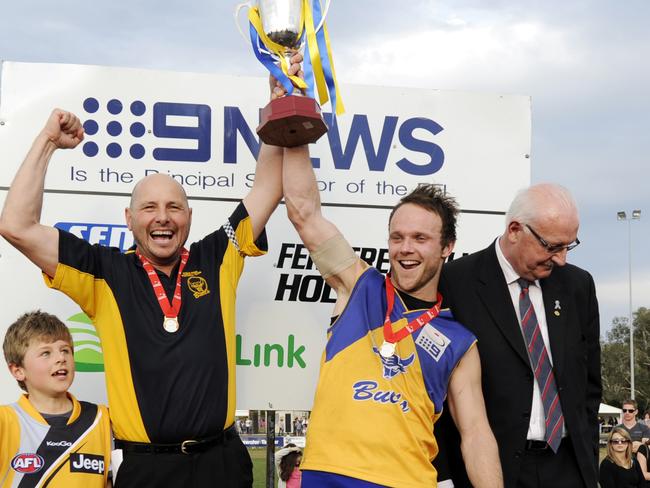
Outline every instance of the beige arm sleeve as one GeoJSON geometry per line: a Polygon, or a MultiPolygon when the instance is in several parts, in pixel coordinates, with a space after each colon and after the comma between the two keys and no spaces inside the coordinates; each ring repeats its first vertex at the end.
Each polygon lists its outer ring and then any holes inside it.
{"type": "Polygon", "coordinates": [[[341,234],[337,234],[319,245],[311,254],[311,259],[316,265],[321,274],[325,279],[338,274],[352,265],[359,259],[349,244],[341,234]]]}

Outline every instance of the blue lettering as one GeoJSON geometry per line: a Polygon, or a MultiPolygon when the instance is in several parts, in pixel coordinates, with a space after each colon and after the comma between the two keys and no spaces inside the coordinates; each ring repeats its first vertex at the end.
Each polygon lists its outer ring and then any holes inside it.
{"type": "Polygon", "coordinates": [[[124,251],[133,245],[133,237],[126,225],[93,224],[85,223],[59,222],[53,226],[57,228],[68,232],[92,244],[97,244],[105,246],[116,247],[124,251]]]}
{"type": "Polygon", "coordinates": [[[435,173],[440,170],[444,162],[444,153],[442,149],[434,143],[415,138],[413,132],[417,129],[423,129],[435,135],[444,129],[433,120],[418,117],[406,120],[401,126],[399,132],[399,139],[401,144],[407,149],[428,155],[430,159],[428,163],[422,165],[416,164],[404,157],[396,163],[398,167],[406,173],[419,176],[430,175],[435,173]]]}
{"type": "Polygon", "coordinates": [[[374,395],[373,399],[378,402],[382,403],[386,403],[389,402],[391,392],[385,392],[380,390],[374,395]]]}
{"type": "Polygon", "coordinates": [[[353,398],[356,400],[366,400],[372,398],[372,391],[378,387],[377,383],[373,381],[359,381],[353,385],[355,392],[353,398]]]}
{"type": "Polygon", "coordinates": [[[251,130],[238,107],[224,106],[224,147],[223,160],[225,164],[237,164],[237,134],[240,134],[254,158],[257,159],[261,144],[251,130]]]}
{"type": "Polygon", "coordinates": [[[367,115],[354,114],[344,152],[342,148],[338,125],[333,123],[331,113],[323,113],[329,129],[327,135],[335,168],[349,170],[360,138],[362,143],[368,164],[368,168],[372,171],[384,171],[397,124],[398,117],[390,116],[385,117],[378,149],[375,153],[373,142],[368,123],[367,115]]]}
{"type": "Polygon", "coordinates": [[[352,399],[363,401],[368,400],[372,400],[378,403],[387,404],[385,403],[397,404],[399,401],[399,406],[403,412],[407,412],[410,410],[407,399],[400,402],[402,395],[399,393],[389,390],[388,391],[378,390],[378,382],[366,380],[356,382],[353,386],[354,394],[352,399]]]}
{"type": "Polygon", "coordinates": [[[200,104],[158,102],[153,105],[153,132],[155,136],[160,138],[181,139],[196,141],[196,149],[159,148],[153,149],[153,155],[156,160],[171,161],[200,162],[207,162],[211,156],[211,110],[208,105],[200,104]],[[170,124],[169,117],[178,117],[179,125],[170,124]]]}

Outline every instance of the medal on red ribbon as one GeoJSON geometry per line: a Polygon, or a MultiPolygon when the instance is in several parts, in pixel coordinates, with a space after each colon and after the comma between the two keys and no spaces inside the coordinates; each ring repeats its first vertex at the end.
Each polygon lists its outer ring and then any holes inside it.
{"type": "Polygon", "coordinates": [[[389,275],[386,275],[386,285],[387,309],[383,329],[384,340],[379,351],[381,356],[387,359],[393,356],[395,353],[396,344],[401,340],[418,330],[433,319],[438,316],[442,302],[443,297],[438,291],[436,301],[433,307],[424,312],[410,322],[405,326],[395,332],[393,330],[390,315],[393,309],[395,298],[395,290],[389,275]]]}
{"type": "Polygon", "coordinates": [[[164,330],[170,333],[174,333],[179,330],[179,324],[178,317],[181,306],[181,282],[182,272],[188,260],[189,252],[184,247],[181,251],[180,261],[174,293],[172,301],[170,302],[158,275],[152,264],[136,249],[136,254],[140,261],[148,276],[164,316],[163,325],[164,330]]]}

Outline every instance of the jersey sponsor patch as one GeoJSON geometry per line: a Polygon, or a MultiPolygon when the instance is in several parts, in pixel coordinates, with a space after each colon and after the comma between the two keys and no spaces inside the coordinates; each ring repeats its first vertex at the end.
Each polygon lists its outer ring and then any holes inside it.
{"type": "Polygon", "coordinates": [[[427,324],[422,330],[415,342],[416,345],[420,347],[437,362],[438,362],[451,342],[451,340],[430,324],[427,324]]]}
{"type": "Polygon", "coordinates": [[[42,457],[35,453],[22,453],[17,455],[12,459],[11,464],[12,469],[18,473],[29,474],[35,473],[41,470],[44,465],[44,461],[42,457]]]}
{"type": "Polygon", "coordinates": [[[70,456],[70,472],[76,472],[87,473],[103,475],[104,473],[105,465],[103,456],[81,453],[72,453],[70,456]]]}
{"type": "Polygon", "coordinates": [[[63,440],[61,441],[48,441],[50,440],[46,441],[46,445],[49,447],[71,447],[72,443],[68,441],[63,440]]]}

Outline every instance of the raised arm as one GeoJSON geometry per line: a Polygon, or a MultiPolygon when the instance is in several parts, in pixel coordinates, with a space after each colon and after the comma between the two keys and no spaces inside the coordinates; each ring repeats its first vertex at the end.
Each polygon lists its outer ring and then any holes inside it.
{"type": "Polygon", "coordinates": [[[309,155],[308,147],[285,149],[283,173],[283,184],[285,201],[288,216],[326,281],[337,293],[337,302],[334,313],[339,313],[345,305],[358,277],[368,266],[365,262],[358,258],[336,226],[322,215],[320,197],[315,176],[309,155]]]}
{"type": "Polygon", "coordinates": [[[270,146],[262,143],[258,158],[253,185],[248,195],[242,200],[250,217],[253,229],[254,238],[257,239],[282,198],[282,169],[283,151],[282,147],[270,146]]]}
{"type": "MultiPolygon", "coordinates": [[[[243,201],[251,220],[255,240],[257,239],[264,228],[274,210],[276,209],[282,197],[283,192],[282,187],[283,148],[262,143],[258,157],[254,182],[250,191],[243,201]]],[[[281,84],[272,77],[270,77],[271,100],[285,95],[285,91],[281,84]]],[[[303,59],[302,54],[296,53],[291,60],[290,72],[292,75],[300,72],[300,64],[303,59]]]]}
{"type": "Polygon", "coordinates": [[[40,224],[45,177],[50,160],[55,150],[60,148],[69,149],[75,148],[83,139],[83,128],[78,118],[73,113],[55,109],[48,119],[46,124],[34,141],[30,150],[15,176],[8,193],[0,218],[0,234],[49,276],[54,276],[58,262],[58,232],[55,228],[40,224]]]}
{"type": "Polygon", "coordinates": [[[448,400],[451,415],[461,436],[461,450],[469,479],[474,487],[481,488],[503,488],[503,480],[497,445],[487,419],[481,385],[481,371],[479,354],[476,347],[472,347],[462,358],[451,377],[449,385],[448,400]]]}

